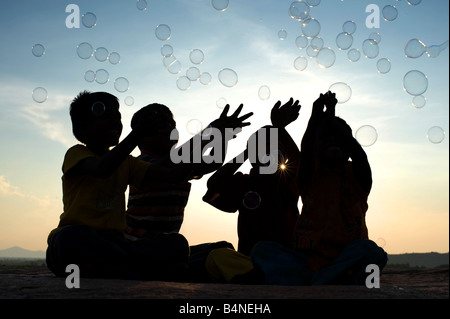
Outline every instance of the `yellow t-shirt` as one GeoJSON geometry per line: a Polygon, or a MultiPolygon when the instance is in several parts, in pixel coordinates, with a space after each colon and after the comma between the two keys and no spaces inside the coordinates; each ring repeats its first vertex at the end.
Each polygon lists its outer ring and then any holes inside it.
{"type": "Polygon", "coordinates": [[[68,150],[65,156],[62,169],[63,173],[62,179],[64,212],[61,214],[58,228],[54,229],[51,234],[65,226],[70,225],[87,225],[99,231],[118,233],[123,233],[125,226],[125,192],[129,184],[140,186],[147,170],[150,164],[130,155],[123,162],[113,173],[109,178],[99,178],[88,175],[66,175],[67,172],[83,159],[91,157],[99,157],[83,145],[75,145],[68,150]]]}

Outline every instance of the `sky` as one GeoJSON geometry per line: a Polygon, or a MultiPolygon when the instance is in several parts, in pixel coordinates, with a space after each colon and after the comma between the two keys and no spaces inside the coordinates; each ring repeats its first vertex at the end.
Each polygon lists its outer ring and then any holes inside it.
{"type": "MultiPolygon", "coordinates": [[[[243,113],[254,112],[251,122],[230,145],[227,160],[243,151],[249,136],[263,125],[270,124],[270,110],[278,100],[285,102],[291,97],[300,100],[300,117],[286,128],[296,142],[300,144],[315,99],[336,83],[345,83],[351,90],[350,100],[337,105],[336,114],[349,122],[355,136],[359,128],[370,126],[376,131],[375,144],[363,146],[372,168],[373,182],[366,219],[370,238],[392,254],[416,252],[449,252],[449,49],[444,47],[438,57],[429,57],[426,53],[416,58],[405,57],[405,47],[410,40],[418,39],[427,47],[449,42],[449,2],[445,0],[423,0],[413,5],[404,0],[310,0],[310,20],[295,20],[288,14],[292,0],[230,0],[225,10],[218,11],[211,0],[146,0],[146,10],[139,10],[144,1],[31,0],[13,1],[2,0],[0,14],[0,219],[0,249],[18,246],[33,250],[45,250],[47,234],[57,226],[62,207],[61,167],[66,149],[79,142],[72,136],[69,108],[71,100],[82,90],[110,92],[120,99],[124,127],[122,139],[130,132],[129,124],[133,113],[148,104],[156,102],[167,105],[173,112],[182,142],[191,137],[188,127],[197,120],[205,126],[221,114],[218,101],[223,98],[230,104],[232,112],[243,102],[243,113]],[[120,54],[120,62],[99,61],[93,56],[84,60],[77,55],[77,46],[85,41],[95,49],[102,47],[120,54]],[[322,39],[323,47],[333,50],[335,61],[323,59],[329,49],[298,48],[295,40],[305,33],[322,39]],[[198,80],[188,81],[189,89],[181,90],[176,83],[192,67],[211,75],[211,83],[203,84],[198,80]],[[346,21],[353,21],[356,27],[351,48],[339,48],[336,38],[346,21]],[[76,10],[65,10],[70,4],[75,5],[82,15],[90,12],[95,15],[95,26],[85,27],[80,16],[80,28],[68,28],[76,22],[76,10]],[[85,81],[85,72],[103,69],[109,73],[109,81],[103,84],[85,81]],[[372,48],[378,48],[378,56],[366,58],[362,43],[374,33],[379,36],[372,48]],[[236,85],[229,87],[219,75],[222,69],[232,69],[237,76],[236,85]],[[166,69],[161,49],[165,44],[172,47],[175,62],[166,69]],[[426,135],[431,127],[442,128],[444,140],[431,142],[426,135]],[[36,103],[31,92],[38,87],[46,88],[47,100],[36,103]],[[407,82],[405,91],[404,77],[410,71],[420,71],[422,82],[407,82]],[[189,53],[196,49],[201,50],[205,56],[201,64],[192,63],[189,53]],[[114,87],[115,79],[125,77],[130,85],[124,93],[114,87]],[[170,27],[170,38],[162,41],[156,27],[163,24],[170,27]],[[390,72],[380,73],[376,64],[381,58],[390,60],[390,72]],[[294,61],[303,55],[308,65],[303,71],[294,68],[294,61]],[[426,98],[426,104],[420,108],[413,106],[414,93],[426,98]],[[359,49],[361,56],[355,63],[348,60],[348,50],[359,49]],[[31,48],[40,43],[45,49],[43,56],[35,56],[31,48]],[[270,88],[270,97],[265,99],[258,94],[261,85],[270,88]],[[133,97],[133,105],[125,103],[127,97],[133,97]],[[309,28],[318,21],[321,29],[309,28]],[[365,10],[370,5],[375,5],[378,10],[365,10]]],[[[227,240],[237,247],[236,214],[222,212],[202,201],[209,175],[193,183],[181,232],[191,244],[227,240]]],[[[239,170],[247,173],[250,166],[246,163],[239,170]]],[[[132,154],[139,155],[137,148],[132,154]]]]}

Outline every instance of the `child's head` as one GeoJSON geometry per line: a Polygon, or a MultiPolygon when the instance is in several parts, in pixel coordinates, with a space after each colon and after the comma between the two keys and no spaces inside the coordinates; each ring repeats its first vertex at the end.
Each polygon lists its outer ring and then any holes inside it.
{"type": "MultiPolygon", "coordinates": [[[[152,151],[156,153],[164,153],[162,155],[170,151],[171,147],[177,143],[178,139],[178,132],[175,132],[177,139],[171,139],[171,134],[173,130],[176,130],[176,123],[170,110],[167,106],[158,103],[154,103],[146,106],[137,111],[133,116],[131,122],[131,128],[136,129],[141,121],[144,119],[148,120],[154,117],[156,120],[157,125],[156,134],[153,135],[142,140],[139,144],[139,148],[152,151]]],[[[154,130],[154,129],[155,128],[148,128],[154,130]]]]}
{"type": "Polygon", "coordinates": [[[343,164],[349,160],[349,149],[348,151],[349,138],[352,138],[352,130],[348,124],[342,119],[338,117],[333,117],[324,119],[318,128],[315,143],[315,153],[319,158],[321,163],[330,166],[335,166],[343,164]]]}
{"type": "Polygon", "coordinates": [[[87,145],[92,144],[97,144],[100,146],[113,146],[118,143],[122,130],[121,115],[119,111],[119,103],[117,97],[111,94],[104,92],[96,92],[92,93],[84,90],[75,97],[70,106],[70,113],[72,124],[73,135],[81,142],[87,145]]]}

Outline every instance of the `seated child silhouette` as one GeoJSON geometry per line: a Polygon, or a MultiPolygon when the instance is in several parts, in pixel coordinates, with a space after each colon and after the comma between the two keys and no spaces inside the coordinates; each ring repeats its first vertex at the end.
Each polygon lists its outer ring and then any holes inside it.
{"type": "MultiPolygon", "coordinates": [[[[220,150],[214,149],[210,152],[221,152],[221,159],[216,162],[206,163],[202,161],[198,163],[192,163],[193,174],[184,181],[179,183],[164,181],[156,181],[140,187],[131,186],[129,194],[128,207],[126,214],[126,223],[125,234],[127,238],[134,241],[146,238],[153,238],[179,232],[184,219],[184,211],[188,202],[191,186],[190,179],[199,179],[205,174],[211,173],[221,166],[225,157],[228,140],[225,134],[221,134],[220,150]]],[[[142,108],[134,114],[131,123],[133,129],[142,117],[149,117],[154,116],[157,120],[160,127],[157,133],[141,140],[138,146],[141,152],[139,158],[145,161],[166,167],[171,167],[175,166],[170,157],[170,153],[178,141],[178,133],[176,129],[176,123],[170,110],[167,106],[161,104],[153,103],[142,108]]],[[[193,276],[190,280],[208,280],[204,268],[204,262],[210,250],[220,247],[234,247],[231,243],[222,241],[215,243],[206,243],[190,247],[189,265],[193,276]]],[[[226,107],[220,118],[212,122],[208,127],[224,130],[224,125],[243,127],[250,123],[242,122],[252,114],[248,114],[238,119],[237,116],[242,108],[241,105],[235,115],[235,123],[230,120],[225,121],[225,116],[230,106],[226,107]]],[[[202,139],[199,145],[195,145],[195,137],[185,143],[191,152],[202,150],[209,139],[202,139]]],[[[182,151],[183,146],[179,146],[182,151]]],[[[227,127],[231,129],[235,127],[227,127]]]]}
{"type": "Polygon", "coordinates": [[[222,211],[233,213],[238,211],[238,248],[237,252],[228,249],[216,250],[210,254],[207,261],[209,272],[216,281],[236,282],[239,276],[255,271],[249,257],[254,245],[260,241],[274,241],[292,249],[294,245],[294,229],[296,220],[299,214],[298,207],[299,194],[295,177],[298,169],[300,153],[297,146],[285,128],[289,124],[298,118],[300,107],[299,102],[291,100],[281,107],[281,102],[277,102],[271,112],[272,126],[265,126],[250,137],[247,145],[247,149],[233,160],[226,164],[210,177],[207,184],[208,190],[202,199],[222,211]],[[248,158],[253,166],[248,174],[237,171],[248,158]],[[268,170],[271,161],[275,163],[275,168],[272,172],[263,173],[268,170]],[[276,158],[269,159],[275,154],[276,158]]]}
{"type": "Polygon", "coordinates": [[[301,163],[298,173],[298,184],[303,206],[295,228],[296,238],[295,251],[288,250],[275,243],[266,242],[257,244],[251,255],[252,261],[262,269],[265,274],[265,283],[270,284],[300,285],[337,284],[364,284],[366,275],[365,270],[367,265],[372,264],[378,265],[381,271],[387,261],[387,254],[372,241],[368,239],[368,232],[365,220],[365,215],[368,208],[367,200],[372,184],[371,170],[365,152],[352,135],[352,130],[344,120],[335,116],[335,106],[337,102],[334,93],[328,92],[315,101],[307,129],[302,140],[301,151],[301,163]]]}

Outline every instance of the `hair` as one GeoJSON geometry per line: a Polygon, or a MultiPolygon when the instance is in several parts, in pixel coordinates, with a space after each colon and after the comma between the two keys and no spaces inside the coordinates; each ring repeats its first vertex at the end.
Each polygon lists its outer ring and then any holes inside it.
{"type": "Polygon", "coordinates": [[[86,126],[93,118],[92,109],[92,105],[96,102],[102,102],[106,104],[112,101],[117,103],[119,105],[117,97],[109,93],[103,92],[95,92],[93,93],[85,90],[81,92],[75,97],[70,105],[70,115],[72,123],[72,130],[74,135],[76,139],[83,143],[86,143],[85,137],[84,130],[86,126]]]}
{"type": "Polygon", "coordinates": [[[165,113],[169,114],[173,119],[173,115],[172,113],[168,107],[162,104],[154,103],[148,105],[143,107],[134,114],[131,120],[131,128],[134,129],[138,126],[139,121],[145,116],[148,116],[149,114],[153,114],[158,117],[158,113],[165,113]]]}

